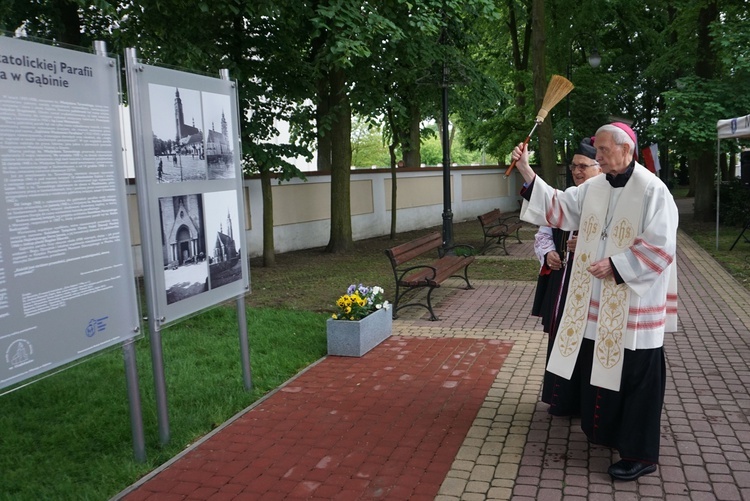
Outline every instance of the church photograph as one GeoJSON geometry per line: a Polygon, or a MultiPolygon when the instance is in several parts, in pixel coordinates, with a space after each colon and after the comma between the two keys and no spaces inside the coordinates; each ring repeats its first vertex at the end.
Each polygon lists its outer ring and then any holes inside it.
{"type": "Polygon", "coordinates": [[[199,294],[208,290],[208,281],[207,254],[205,244],[205,234],[203,226],[203,204],[200,194],[192,194],[170,197],[161,197],[159,203],[162,239],[162,249],[167,305],[199,294]]]}
{"type": "Polygon", "coordinates": [[[208,179],[235,179],[235,163],[233,155],[234,135],[231,120],[231,103],[230,96],[215,93],[203,92],[202,96],[204,117],[204,126],[206,142],[205,149],[208,174],[208,179]]]}
{"type": "Polygon", "coordinates": [[[224,191],[204,194],[204,209],[206,224],[206,246],[208,250],[208,256],[210,283],[210,290],[242,279],[242,268],[240,242],[239,234],[243,229],[238,226],[239,216],[239,207],[236,191],[224,191]]]}
{"type": "Polygon", "coordinates": [[[153,84],[149,84],[150,113],[154,147],[153,160],[154,158],[153,174],[158,183],[172,183],[199,180],[206,180],[206,155],[204,141],[204,124],[200,92],[196,90],[153,84]]]}

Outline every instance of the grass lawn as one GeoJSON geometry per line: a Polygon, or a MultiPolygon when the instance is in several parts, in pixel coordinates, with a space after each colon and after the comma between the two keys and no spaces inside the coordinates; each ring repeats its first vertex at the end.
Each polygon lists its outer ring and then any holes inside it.
{"type": "Polygon", "coordinates": [[[690,220],[680,221],[680,228],[687,233],[704,249],[710,254],[746,288],[750,290],[750,229],[744,232],[744,236],[738,241],[733,249],[729,250],[742,231],[742,226],[733,226],[729,227],[719,226],[719,245],[717,251],[716,242],[716,227],[715,222],[697,222],[690,220]]]}
{"type": "Polygon", "coordinates": [[[178,453],[190,444],[324,355],[326,350],[324,315],[312,312],[248,308],[248,327],[254,388],[250,393],[244,390],[240,360],[236,310],[222,305],[162,331],[171,438],[170,443],[162,448],[159,442],[149,341],[145,336],[136,343],[146,445],[147,463],[139,464],[134,461],[122,350],[112,349],[70,368],[0,398],[0,500],[106,500],[178,453]]]}
{"type": "MultiPolygon", "coordinates": [[[[398,234],[394,241],[385,236],[356,242],[353,251],[345,255],[330,255],[317,248],[277,255],[277,266],[265,269],[256,259],[251,260],[252,293],[247,296],[248,328],[254,389],[248,393],[243,387],[234,304],[219,306],[162,331],[170,420],[171,442],[163,448],[159,443],[148,337],[136,341],[146,443],[147,463],[134,462],[122,354],[120,348],[108,351],[67,370],[0,397],[0,500],[106,500],[171,457],[326,354],[325,323],[334,302],[352,282],[383,286],[388,299],[392,300],[394,276],[383,250],[427,233],[429,229],[398,234]]],[[[742,228],[722,228],[720,251],[715,251],[715,227],[710,223],[680,222],[683,229],[725,266],[748,288],[750,284],[750,244],[741,240],[732,252],[727,250],[742,228]]],[[[478,260],[468,269],[471,280],[535,280],[538,269],[536,260],[478,260]]],[[[479,247],[483,237],[477,220],[454,224],[454,242],[479,247]]],[[[533,238],[533,228],[521,233],[524,240],[533,238]]]]}

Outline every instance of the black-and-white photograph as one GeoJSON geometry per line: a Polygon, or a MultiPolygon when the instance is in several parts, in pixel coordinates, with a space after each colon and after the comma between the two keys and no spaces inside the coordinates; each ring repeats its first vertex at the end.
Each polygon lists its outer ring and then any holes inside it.
{"type": "Polygon", "coordinates": [[[154,175],[158,182],[169,183],[198,180],[206,180],[206,159],[204,141],[203,122],[200,92],[196,90],[153,84],[149,84],[150,111],[154,146],[154,175]]]}
{"type": "Polygon", "coordinates": [[[213,289],[240,280],[242,276],[242,251],[239,247],[240,241],[240,232],[245,230],[239,226],[239,206],[236,191],[224,191],[204,194],[204,207],[206,234],[206,245],[209,251],[209,258],[210,288],[213,289]]]}
{"type": "Polygon", "coordinates": [[[203,221],[203,202],[200,194],[191,194],[171,197],[163,197],[159,199],[162,236],[164,273],[167,304],[171,304],[196,295],[208,290],[208,269],[203,221]]]}
{"type": "Polygon", "coordinates": [[[235,179],[235,165],[233,155],[234,134],[230,110],[231,103],[229,95],[202,92],[204,123],[204,129],[206,133],[205,153],[208,171],[208,179],[235,179]]]}

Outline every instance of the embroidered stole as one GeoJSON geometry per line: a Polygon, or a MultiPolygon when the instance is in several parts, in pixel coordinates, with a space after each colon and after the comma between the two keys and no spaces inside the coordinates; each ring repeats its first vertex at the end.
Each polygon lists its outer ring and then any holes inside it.
{"type": "MultiPolygon", "coordinates": [[[[567,379],[571,378],[579,352],[588,320],[594,277],[586,270],[597,258],[600,245],[605,245],[604,258],[623,252],[632,245],[640,229],[645,189],[654,178],[650,171],[635,169],[631,178],[625,186],[615,207],[609,225],[604,226],[608,215],[602,213],[602,208],[608,207],[612,189],[604,175],[591,179],[582,210],[578,238],[564,311],[548,364],[547,370],[567,379]]],[[[617,284],[611,276],[602,281],[591,380],[592,385],[619,391],[625,346],[635,349],[634,331],[627,330],[631,291],[626,284],[617,284]]]]}

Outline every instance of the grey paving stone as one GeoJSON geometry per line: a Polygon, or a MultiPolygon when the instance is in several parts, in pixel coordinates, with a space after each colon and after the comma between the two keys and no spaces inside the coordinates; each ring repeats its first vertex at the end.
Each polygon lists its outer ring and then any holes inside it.
{"type": "MultiPolygon", "coordinates": [[[[746,310],[750,294],[689,239],[682,236],[679,241],[680,262],[690,262],[693,266],[680,268],[680,333],[665,338],[668,376],[661,430],[660,466],[656,474],[645,476],[634,482],[613,482],[606,473],[608,466],[619,458],[616,451],[588,444],[580,428],[580,419],[554,418],[546,414],[547,405],[538,401],[546,342],[543,334],[513,338],[517,344],[537,342],[537,352],[517,350],[510,355],[515,367],[496,381],[491,395],[492,409],[509,408],[507,412],[480,414],[478,422],[488,431],[484,444],[470,443],[484,452],[496,451],[498,456],[506,449],[509,432],[519,440],[518,464],[513,477],[499,479],[496,471],[485,499],[608,500],[621,501],[731,499],[750,501],[750,378],[749,362],[750,314],[746,310]],[[488,437],[496,437],[497,443],[488,447],[488,437]]],[[[481,461],[476,460],[472,478],[485,481],[481,461]]],[[[499,339],[508,339],[511,330],[501,332],[499,339]]],[[[513,317],[502,321],[512,326],[513,317]]]]}
{"type": "Polygon", "coordinates": [[[730,474],[731,471],[725,462],[723,463],[710,463],[706,464],[706,469],[709,474],[730,474]]]}
{"type": "Polygon", "coordinates": [[[703,456],[695,454],[689,455],[681,455],[680,458],[681,462],[686,465],[699,466],[704,465],[704,460],[703,456]]]}
{"type": "Polygon", "coordinates": [[[563,497],[562,489],[538,489],[536,500],[539,501],[561,501],[563,497]]]}
{"type": "Polygon", "coordinates": [[[703,468],[699,466],[687,466],[683,469],[688,483],[692,484],[693,483],[708,482],[708,476],[707,471],[703,468]]]}
{"type": "Polygon", "coordinates": [[[640,496],[659,498],[662,498],[664,494],[663,489],[661,485],[639,485],[638,492],[640,496]]]}
{"type": "Polygon", "coordinates": [[[588,501],[611,501],[612,499],[612,495],[607,493],[601,493],[593,492],[588,495],[588,501]]]}
{"type": "Polygon", "coordinates": [[[619,492],[615,492],[614,499],[616,501],[634,501],[638,499],[637,493],[635,492],[617,491],[619,492]]]}
{"type": "Polygon", "coordinates": [[[717,499],[715,493],[708,491],[701,492],[691,492],[691,501],[716,501],[717,499]]]}
{"type": "Polygon", "coordinates": [[[743,489],[748,488],[750,489],[750,472],[740,472],[734,471],[733,476],[734,480],[737,486],[743,489]]]}
{"type": "Polygon", "coordinates": [[[664,492],[667,494],[676,494],[680,495],[689,493],[686,484],[683,482],[669,482],[665,481],[663,485],[664,492]]]}
{"type": "Polygon", "coordinates": [[[562,481],[565,475],[564,469],[548,469],[546,468],[541,470],[541,478],[545,480],[558,480],[562,481]]]}
{"type": "Polygon", "coordinates": [[[539,483],[540,490],[541,488],[548,489],[559,489],[561,493],[564,486],[562,480],[541,480],[539,483]]]}
{"type": "Polygon", "coordinates": [[[608,474],[607,476],[608,481],[604,481],[601,475],[590,475],[589,491],[593,493],[613,493],[614,491],[611,478],[610,480],[608,474]]]}
{"type": "Polygon", "coordinates": [[[531,498],[536,498],[538,491],[538,487],[535,485],[517,485],[513,490],[513,496],[525,496],[531,498]]]}
{"type": "Polygon", "coordinates": [[[685,476],[683,468],[674,466],[668,466],[660,465],[659,470],[661,477],[665,482],[685,483],[685,476]]]}

